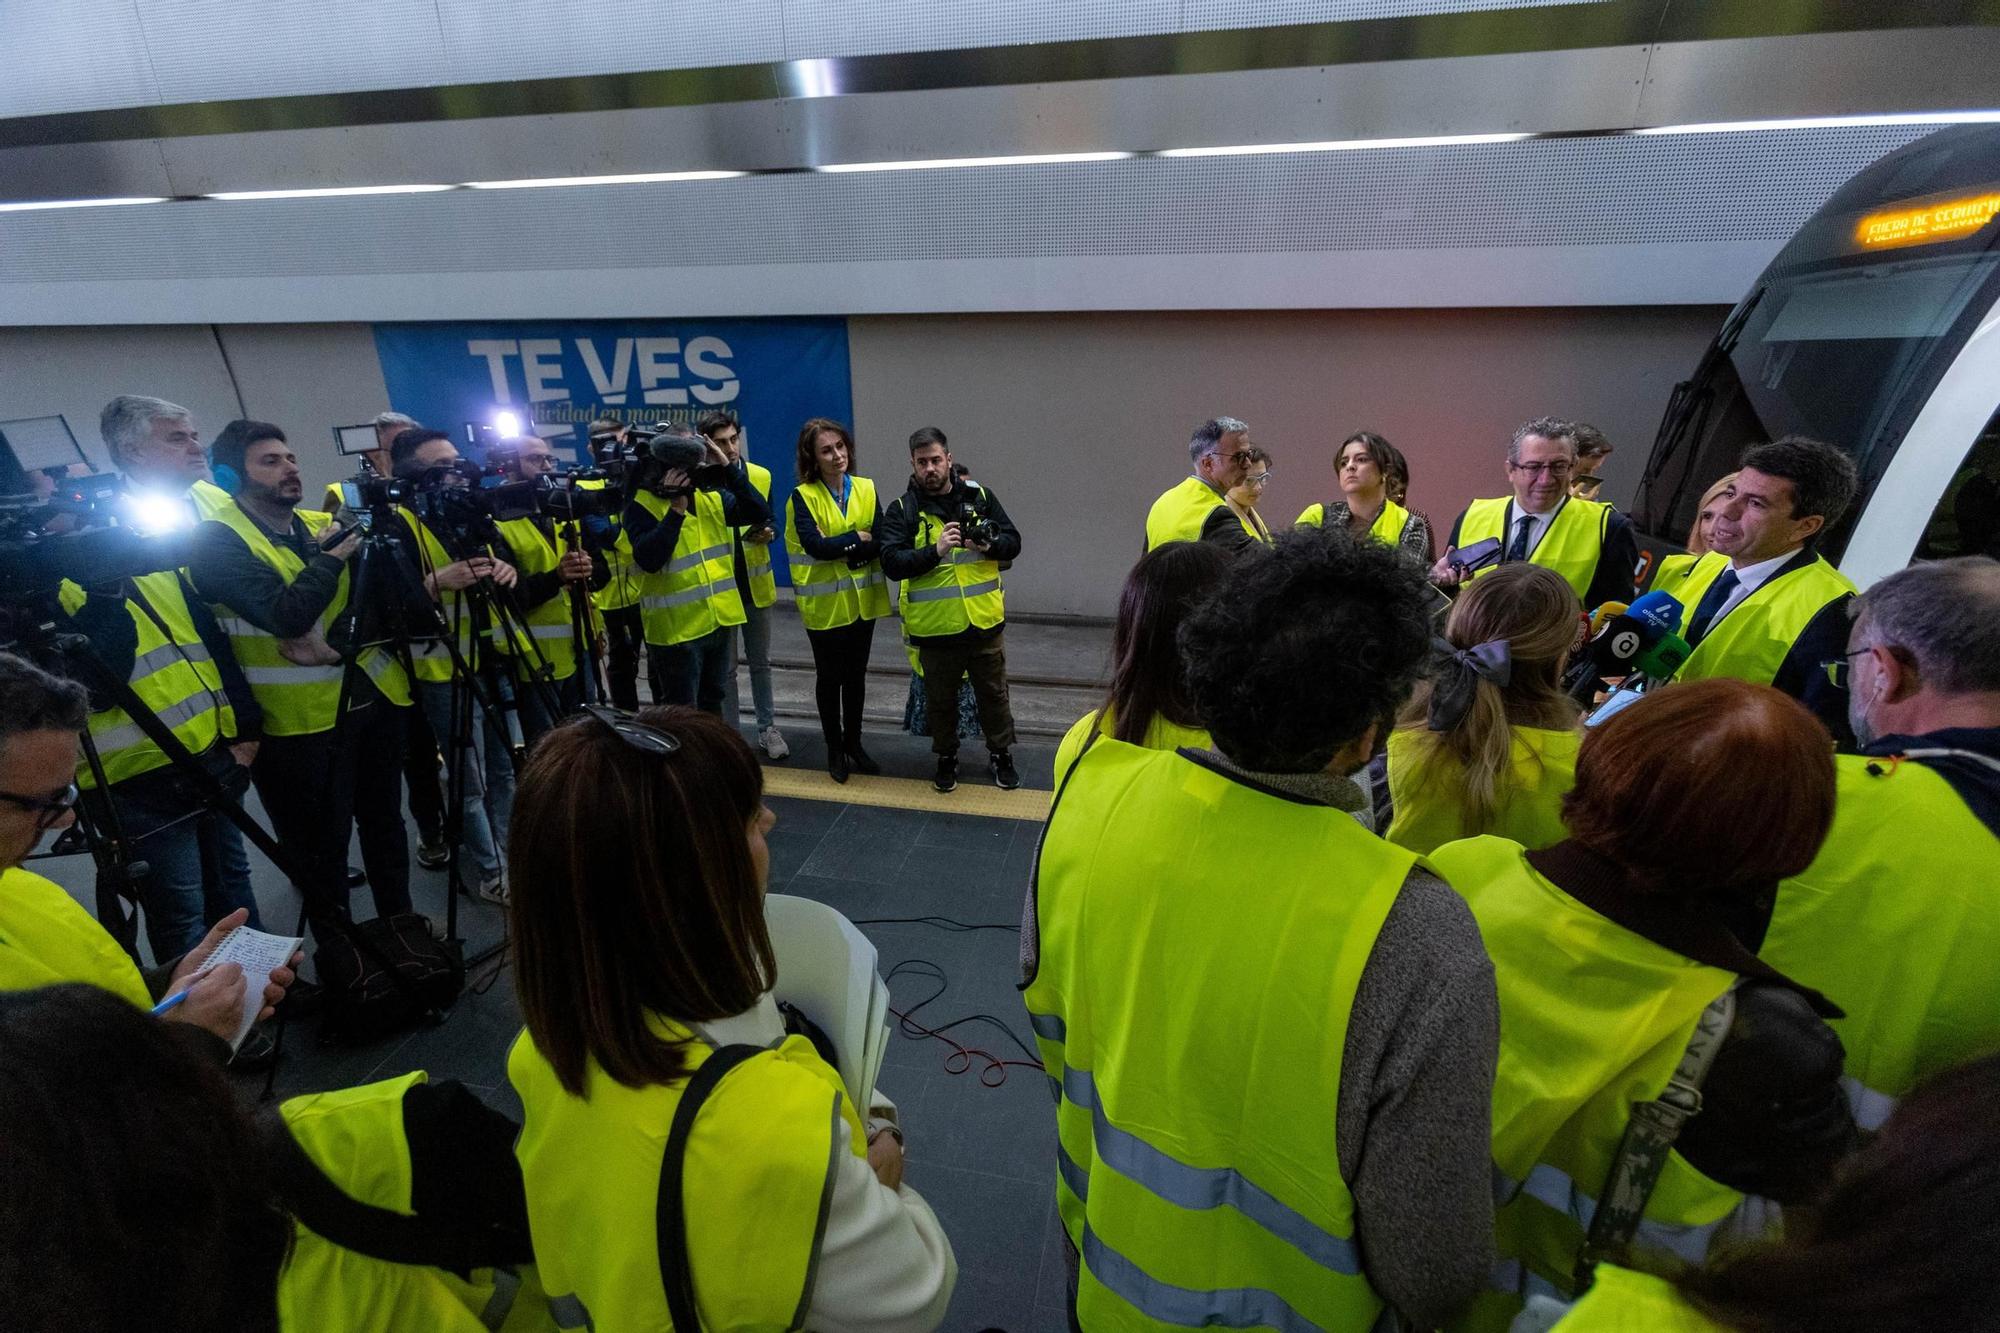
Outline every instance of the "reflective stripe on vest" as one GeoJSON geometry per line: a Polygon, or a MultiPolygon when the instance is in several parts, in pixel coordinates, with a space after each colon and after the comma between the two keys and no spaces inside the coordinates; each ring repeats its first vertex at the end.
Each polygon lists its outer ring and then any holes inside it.
{"type": "Polygon", "coordinates": [[[1832,828],[1814,860],[1800,875],[1781,884],[1760,955],[1774,967],[1833,998],[1846,1014],[1829,1022],[1846,1049],[1845,1069],[1856,1114],[1879,1123],[1895,1102],[1923,1080],[2000,1047],[2000,843],[1942,775],[1916,760],[1836,755],[1836,803],[1832,828]]]}
{"type": "MultiPolygon", "coordinates": [[[[501,1327],[525,1284],[511,1271],[478,1267],[463,1275],[440,1268],[391,1262],[344,1248],[295,1220],[293,1251],[279,1277],[279,1326],[288,1329],[422,1328],[429,1333],[469,1333],[501,1327]]],[[[414,1165],[405,1128],[404,1101],[411,1088],[428,1077],[419,1071],[384,1081],[289,1099],[279,1109],[293,1140],[330,1183],[357,1203],[409,1216],[414,1210],[414,1165]]]]}
{"type": "Polygon", "coordinates": [[[17,867],[0,872],[0,991],[16,992],[69,982],[87,983],[108,990],[140,1008],[150,1009],[154,1002],[136,965],[111,936],[77,901],[52,881],[17,867]]]}
{"type": "Polygon", "coordinates": [[[1420,722],[1416,728],[1397,728],[1388,734],[1386,766],[1394,818],[1383,837],[1422,856],[1446,843],[1481,834],[1501,836],[1533,850],[1551,846],[1568,836],[1561,819],[1562,798],[1575,784],[1575,769],[1583,731],[1510,727],[1510,767],[1499,776],[1498,802],[1491,828],[1470,828],[1458,801],[1464,778],[1463,767],[1420,722]]]}
{"type": "MultiPolygon", "coordinates": [[[[1667,1084],[1705,1007],[1733,983],[1733,974],[1686,959],[1592,912],[1532,869],[1521,846],[1498,837],[1480,837],[1439,846],[1427,859],[1469,903],[1494,964],[1502,1034],[1493,1105],[1497,1256],[1570,1295],[1589,1219],[1635,1103],[1654,1099],[1667,1084]]],[[[1742,1196],[1701,1175],[1676,1154],[1666,1164],[1633,1244],[1699,1262],[1743,1202],[1742,1196]]],[[[1528,1289],[1520,1285],[1487,1294],[1455,1328],[1505,1328],[1528,1289]]]]}
{"type": "Polygon", "coordinates": [[[1191,475],[1160,496],[1149,511],[1146,523],[1146,541],[1148,551],[1171,541],[1197,541],[1209,516],[1216,507],[1226,504],[1223,497],[1198,477],[1191,475]]]}
{"type": "MultiPolygon", "coordinates": [[[[644,637],[649,645],[668,646],[701,638],[721,627],[743,624],[746,618],[735,582],[733,565],[734,543],[719,493],[698,489],[681,523],[674,552],[665,567],[643,577],[641,602],[644,637]]],[[[636,501],[661,520],[668,513],[668,500],[642,491],[636,501]]]]}
{"type": "MultiPolygon", "coordinates": [[[[1674,677],[1682,681],[1726,676],[1766,685],[1774,681],[1788,654],[1815,617],[1830,604],[1856,594],[1855,584],[1817,555],[1810,563],[1769,578],[1713,624],[1674,677]]],[[[1683,609],[1676,631],[1683,639],[1705,592],[1730,565],[1729,557],[1712,551],[1690,564],[1663,568],[1653,587],[1674,597],[1683,609]]]]}
{"type": "Polygon", "coordinates": [[[835,628],[861,619],[877,619],[889,614],[888,586],[878,561],[871,561],[858,570],[850,570],[843,559],[815,562],[798,542],[797,506],[803,503],[823,537],[835,537],[860,530],[861,523],[874,519],[877,492],[869,478],[852,477],[847,507],[843,510],[823,483],[816,479],[797,488],[787,506],[786,545],[794,591],[806,629],[820,630],[835,628]]]}
{"type": "MultiPolygon", "coordinates": [[[[232,649],[264,713],[264,733],[274,736],[316,734],[336,726],[343,671],[341,665],[307,666],[290,662],[281,652],[279,639],[219,603],[216,618],[230,638],[232,649]]],[[[251,553],[278,572],[288,586],[305,568],[305,561],[289,547],[277,544],[234,500],[211,519],[237,533],[251,553]]],[[[364,648],[358,661],[369,678],[391,703],[410,703],[409,683],[401,665],[380,648],[364,648]]],[[[323,637],[347,604],[350,569],[343,564],[334,594],[314,626],[323,637]]],[[[309,535],[317,535],[333,522],[328,514],[301,509],[294,511],[309,535]]]]}
{"type": "MultiPolygon", "coordinates": [[[[220,737],[235,735],[234,712],[224,696],[220,672],[195,628],[178,572],[158,571],[129,580],[145,606],[127,598],[125,605],[135,627],[135,659],[128,683],[141,702],[195,755],[210,749],[220,737]]],[[[148,737],[124,708],[115,706],[91,712],[87,728],[108,782],[115,784],[169,764],[166,753],[148,737]]],[[[83,588],[65,579],[59,593],[62,607],[73,614],[87,600],[83,588]]],[[[81,788],[94,788],[97,780],[86,759],[78,763],[77,782],[81,788]]]]}
{"type": "MultiPolygon", "coordinates": [[[[835,1176],[846,1155],[865,1156],[864,1134],[838,1078],[802,1037],[794,1036],[732,1070],[701,1110],[687,1145],[683,1181],[692,1282],[703,1328],[800,1328],[808,1311],[835,1176]]],[[[686,1082],[633,1088],[614,1081],[592,1060],[586,1070],[588,1097],[570,1095],[524,1031],[508,1053],[508,1076],[524,1107],[524,1127],[514,1149],[521,1165],[539,1274],[565,1327],[664,1329],[670,1318],[658,1265],[655,1224],[664,1142],[686,1082]]],[[[654,1018],[652,1028],[665,1039],[682,1041],[691,1067],[698,1068],[712,1050],[679,1025],[654,1018]]]]}
{"type": "MultiPolygon", "coordinates": [[[[960,547],[948,552],[931,571],[902,583],[902,614],[908,635],[913,639],[944,638],[971,628],[990,629],[1002,623],[1005,613],[999,564],[976,551],[960,547]]],[[[934,547],[947,522],[932,512],[917,508],[911,540],[912,549],[934,547]]],[[[983,490],[968,483],[968,489],[983,497],[983,490]]]]}
{"type": "Polygon", "coordinates": [[[1077,1312],[1084,1327],[1264,1326],[1289,1329],[1367,1329],[1382,1307],[1356,1259],[1353,1199],[1340,1175],[1330,1104],[1337,1102],[1347,1014],[1378,930],[1416,858],[1373,838],[1340,810],[1273,797],[1179,756],[1101,738],[1081,754],[1049,821],[1033,896],[1042,959],[1024,994],[1036,1040],[1058,1097],[1057,1203],[1066,1230],[1083,1257],[1077,1312]],[[1257,938],[1260,949],[1221,969],[1200,957],[1231,938],[1257,938]],[[1313,1024],[1272,1021],[1271,995],[1316,1016],[1313,1024]],[[1342,867],[1342,893],[1325,893],[1325,866],[1342,867]],[[1218,891],[1219,884],[1259,884],[1257,895],[1218,891]]]}
{"type": "MultiPolygon", "coordinates": [[[[770,544],[741,541],[741,533],[747,529],[735,529],[744,557],[744,568],[753,607],[768,608],[776,601],[776,581],[770,553],[770,544]]],[[[771,495],[771,474],[768,469],[746,460],[746,470],[753,484],[768,505],[771,495]]]]}
{"type": "MultiPolygon", "coordinates": [[[[520,618],[525,635],[536,643],[540,653],[528,650],[525,644],[517,644],[516,667],[523,673],[540,676],[545,663],[553,680],[566,680],[575,674],[577,664],[572,624],[573,611],[567,584],[559,584],[558,593],[538,605],[527,608],[520,618]]],[[[559,567],[565,548],[559,525],[555,538],[543,533],[533,518],[521,518],[496,525],[522,577],[554,573],[559,567]]]]}
{"type": "MultiPolygon", "coordinates": [[[[1528,557],[1529,562],[1548,568],[1563,576],[1580,599],[1587,598],[1608,528],[1611,505],[1567,497],[1528,557]]],[[[1504,553],[1512,535],[1505,531],[1512,501],[1507,498],[1475,500],[1467,509],[1460,523],[1457,546],[1461,549],[1488,538],[1499,538],[1504,553]]],[[[1477,571],[1473,577],[1482,577],[1499,566],[1497,562],[1477,571]]]]}

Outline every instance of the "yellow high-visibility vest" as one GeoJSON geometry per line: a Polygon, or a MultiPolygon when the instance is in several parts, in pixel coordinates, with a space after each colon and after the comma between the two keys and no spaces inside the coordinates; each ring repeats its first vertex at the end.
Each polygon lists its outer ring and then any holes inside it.
{"type": "MultiPolygon", "coordinates": [[[[1146,523],[1147,551],[1171,541],[1198,541],[1209,516],[1217,506],[1226,505],[1226,500],[1198,476],[1191,475],[1158,497],[1151,508],[1146,523]]],[[[1253,538],[1261,538],[1259,533],[1240,517],[1236,516],[1238,524],[1253,538]]]]}
{"type": "MultiPolygon", "coordinates": [[[[1520,845],[1495,837],[1478,837],[1438,847],[1426,859],[1470,904],[1495,968],[1502,1033],[1493,1104],[1497,1261],[1490,1287],[1453,1329],[1504,1331],[1528,1293],[1575,1294],[1574,1278],[1587,1227],[1635,1103],[1653,1100],[1666,1087],[1704,1010],[1735,983],[1732,973],[1687,959],[1593,912],[1533,869],[1520,845]]],[[[1743,1199],[1671,1154],[1632,1242],[1635,1248],[1702,1263],[1709,1244],[1743,1199]]]]}
{"type": "MultiPolygon", "coordinates": [[[[566,587],[538,606],[528,607],[522,617],[524,629],[539,651],[539,658],[523,644],[516,644],[516,663],[524,674],[539,674],[541,662],[547,662],[553,680],[564,680],[574,675],[577,665],[570,596],[566,587]]],[[[565,550],[560,524],[555,539],[544,534],[533,518],[522,518],[499,523],[497,528],[513,555],[520,576],[552,573],[558,569],[565,550]]]]}
{"type": "MultiPolygon", "coordinates": [[[[1529,562],[1555,571],[1567,581],[1580,600],[1587,598],[1607,532],[1612,508],[1609,504],[1572,498],[1566,498],[1529,555],[1529,562]]],[[[1512,538],[1505,530],[1511,499],[1505,497],[1472,501],[1459,524],[1458,545],[1461,549],[1488,538],[1499,538],[1504,553],[1512,538]]],[[[1477,571],[1473,577],[1481,577],[1498,567],[1498,561],[1477,571]]]]}
{"type": "MultiPolygon", "coordinates": [[[[733,574],[734,534],[728,525],[719,493],[698,489],[681,524],[677,541],[667,565],[643,577],[642,624],[647,644],[669,646],[707,636],[720,627],[744,624],[747,620],[733,574]]],[[[667,513],[669,501],[648,492],[639,492],[636,501],[660,519],[667,513]]]]}
{"type": "MultiPolygon", "coordinates": [[[[1109,707],[1089,712],[1072,725],[1059,744],[1054,765],[1055,780],[1059,783],[1091,734],[1096,731],[1109,739],[1115,732],[1115,719],[1109,707]]],[[[1212,748],[1212,739],[1206,730],[1184,727],[1170,721],[1162,715],[1156,714],[1149,722],[1141,744],[1141,748],[1170,751],[1187,748],[1204,751],[1212,748]]]]}
{"type": "Polygon", "coordinates": [[[1730,1333],[1727,1327],[1709,1319],[1679,1296],[1670,1283],[1659,1277],[1608,1264],[1598,1265],[1592,1288],[1553,1327],[1561,1333],[1730,1333]]]}
{"type": "MultiPolygon", "coordinates": [[[[970,628],[989,629],[1004,622],[1003,580],[998,562],[968,547],[951,549],[929,573],[901,582],[901,613],[909,636],[914,639],[948,637],[970,628]]],[[[912,547],[934,546],[947,521],[921,508],[915,513],[912,547]]],[[[984,495],[979,487],[968,488],[984,495]]]]}
{"type": "MultiPolygon", "coordinates": [[[[1828,605],[1856,594],[1856,585],[1817,555],[1810,563],[1768,579],[1716,621],[1675,674],[1678,681],[1726,677],[1767,685],[1773,682],[1799,637],[1828,605]]],[[[1713,551],[1688,564],[1664,564],[1652,587],[1673,596],[1683,609],[1676,631],[1683,639],[1705,593],[1731,564],[1728,556],[1713,551]]]]}
{"type": "Polygon", "coordinates": [[[804,504],[823,537],[834,537],[861,530],[861,525],[874,519],[877,495],[872,480],[853,476],[844,508],[818,479],[799,485],[787,507],[786,546],[793,589],[805,627],[815,630],[836,628],[861,619],[878,619],[890,613],[887,583],[878,559],[856,569],[850,569],[843,558],[820,561],[809,556],[798,540],[795,504],[804,504]]]}
{"type": "MultiPolygon", "coordinates": [[[[864,1132],[835,1072],[797,1035],[735,1067],[716,1087],[694,1122],[683,1166],[688,1256],[699,1319],[704,1329],[794,1329],[806,1316],[841,1154],[866,1155],[864,1132]]],[[[569,1094],[525,1031],[509,1052],[508,1075],[524,1107],[524,1127],[516,1146],[526,1185],[530,1225],[540,1276],[561,1326],[605,1330],[667,1329],[670,1321],[656,1238],[658,1192],[666,1139],[686,1083],[635,1088],[617,1082],[591,1061],[584,1098],[569,1094]]],[[[668,1040],[688,1038],[688,1029],[655,1016],[653,1029],[668,1040]]],[[[713,1052],[697,1040],[687,1047],[692,1074],[713,1052]]]]}
{"type": "MultiPolygon", "coordinates": [[[[125,604],[136,628],[136,652],[129,687],[191,753],[200,755],[223,737],[236,736],[234,711],[224,695],[220,671],[194,626],[177,570],[140,575],[130,581],[155,615],[128,598],[125,604]]],[[[117,705],[90,713],[89,733],[108,782],[115,784],[169,764],[166,753],[143,733],[127,711],[117,705]]],[[[61,604],[73,615],[87,598],[80,586],[65,579],[60,588],[61,604]]],[[[78,786],[89,789],[97,782],[86,761],[80,760],[77,775],[78,786]]]]}
{"type": "Polygon", "coordinates": [[[1451,756],[1436,747],[1419,723],[1419,729],[1397,728],[1387,738],[1387,773],[1394,816],[1385,838],[1422,856],[1445,843],[1483,834],[1500,836],[1534,850],[1554,845],[1567,835],[1561,817],[1562,799],[1575,784],[1575,768],[1583,734],[1580,728],[1557,730],[1511,726],[1510,762],[1492,828],[1467,828],[1456,797],[1462,771],[1451,756]]]}
{"type": "MultiPolygon", "coordinates": [[[[278,637],[260,628],[226,605],[217,603],[218,623],[228,636],[238,662],[264,714],[264,733],[273,736],[316,734],[333,728],[338,721],[343,667],[340,663],[310,666],[293,663],[280,652],[278,637]]],[[[290,583],[306,568],[304,559],[288,547],[273,542],[260,525],[233,500],[212,518],[237,532],[250,551],[290,583]]],[[[404,706],[411,702],[408,677],[395,658],[379,646],[363,649],[358,663],[386,700],[404,706]]],[[[315,625],[324,636],[347,604],[351,569],[342,567],[335,593],[315,625]]],[[[316,511],[295,510],[310,536],[316,536],[333,523],[330,515],[316,511]]]]}
{"type": "MultiPolygon", "coordinates": [[[[1409,511],[1393,501],[1385,499],[1382,510],[1370,526],[1369,537],[1391,547],[1398,546],[1411,516],[1409,511]]],[[[1296,526],[1324,526],[1327,506],[1321,502],[1307,507],[1299,516],[1296,526]]]]}
{"type": "Polygon", "coordinates": [[[1837,795],[1833,828],[1809,868],[1781,884],[1760,957],[1803,984],[1819,989],[1846,1013],[1830,1023],[1847,1051],[1844,1080],[1859,1124],[1877,1129],[1902,1096],[1934,1074],[2000,1048],[2000,843],[1940,774],[1916,761],[1836,755],[1837,795]]]}
{"type": "Polygon", "coordinates": [[[1346,1022],[1369,952],[1416,858],[1367,834],[1346,811],[1274,797],[1176,754],[1099,738],[1077,761],[1049,818],[1034,893],[1041,962],[1024,995],[1042,1060],[1058,1096],[1056,1196],[1060,1218],[1082,1258],[1076,1309],[1083,1328],[1156,1329],[1220,1326],[1368,1330],[1383,1308],[1356,1251],[1355,1202],[1340,1172],[1335,1125],[1346,1022]],[[1328,892],[1327,868],[1340,868],[1339,892],[1328,892]],[[1270,1009],[1270,996],[1285,996],[1282,1017],[1270,1009]]]}
{"type": "MultiPolygon", "coordinates": [[[[746,575],[753,608],[769,608],[776,601],[776,585],[769,544],[744,541],[742,545],[746,575]]],[[[771,490],[771,473],[767,468],[745,461],[747,473],[762,498],[769,504],[771,490]]],[[[736,528],[737,537],[746,529],[736,528]]]]}
{"type": "Polygon", "coordinates": [[[74,981],[99,986],[144,1009],[154,1003],[136,964],[103,927],[56,883],[16,866],[0,872],[0,991],[22,991],[74,981]]]}

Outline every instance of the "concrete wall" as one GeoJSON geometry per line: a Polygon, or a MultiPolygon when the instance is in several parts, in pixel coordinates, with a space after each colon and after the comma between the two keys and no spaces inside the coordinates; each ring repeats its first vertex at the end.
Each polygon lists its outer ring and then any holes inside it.
{"type": "Polygon", "coordinates": [[[1714,306],[1610,309],[1270,312],[854,318],[850,323],[860,470],[886,485],[902,476],[906,437],[917,425],[937,425],[952,438],[954,455],[995,488],[1024,532],[1024,555],[1009,575],[1010,607],[1041,612],[1110,615],[1122,575],[1141,548],[1144,514],[1154,498],[1188,473],[1185,443],[1193,425],[1216,413],[1242,417],[1277,462],[1263,510],[1275,526],[1287,525],[1311,502],[1337,495],[1330,457],[1340,438],[1360,427],[1381,431],[1411,458],[1413,503],[1443,532],[1467,499],[1507,492],[1503,448],[1515,424],[1546,412],[1592,421],[1619,446],[1606,472],[1609,499],[1630,500],[1672,385],[1690,371],[1726,312],[1714,306]]]}
{"type": "MultiPolygon", "coordinates": [[[[1366,427],[1386,433],[1413,461],[1413,500],[1442,530],[1469,497],[1504,492],[1503,445],[1515,423],[1548,411],[1595,422],[1620,446],[1608,469],[1608,496],[1629,501],[1670,387],[1691,369],[1725,312],[1715,307],[1604,308],[854,317],[849,327],[860,468],[892,495],[904,485],[907,434],[919,425],[936,424],[951,436],[955,455],[998,492],[1024,531],[1027,552],[1008,577],[1013,610],[1108,616],[1124,572],[1139,551],[1145,508],[1186,472],[1185,442],[1192,425],[1217,412],[1241,416],[1278,461],[1265,513],[1283,527],[1306,505],[1335,493],[1330,452],[1344,433],[1366,427]]],[[[0,329],[0,419],[64,413],[94,461],[104,462],[96,412],[116,392],[152,393],[190,406],[208,437],[237,414],[279,422],[301,458],[309,495],[352,469],[332,448],[331,427],[366,420],[389,404],[367,324],[0,329]]]]}

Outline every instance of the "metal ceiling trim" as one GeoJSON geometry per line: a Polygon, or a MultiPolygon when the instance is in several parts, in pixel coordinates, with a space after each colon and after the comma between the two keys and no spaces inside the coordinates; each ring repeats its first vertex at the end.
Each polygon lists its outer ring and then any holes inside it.
{"type": "Polygon", "coordinates": [[[708,105],[737,102],[1371,63],[1707,40],[2000,23],[2000,0],[1820,0],[1779,6],[1767,0],[1709,0],[1675,5],[1671,0],[1599,0],[1591,3],[885,55],[786,61],[675,70],[181,104],[0,119],[0,148],[160,139],[255,132],[708,105]]]}

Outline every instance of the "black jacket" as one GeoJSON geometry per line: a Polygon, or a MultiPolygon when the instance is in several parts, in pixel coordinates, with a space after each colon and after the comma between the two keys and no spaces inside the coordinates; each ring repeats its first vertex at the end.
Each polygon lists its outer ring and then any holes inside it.
{"type": "MultiPolygon", "coordinates": [[[[942,560],[934,543],[920,540],[920,515],[927,512],[945,523],[959,522],[964,506],[970,504],[994,525],[995,539],[985,552],[989,559],[1003,563],[1017,559],[1023,546],[1019,532],[992,490],[970,479],[955,478],[951,490],[940,496],[924,492],[912,476],[908,489],[884,511],[876,535],[884,575],[901,583],[934,572],[942,560]]],[[[962,638],[989,638],[1004,628],[1004,622],[983,630],[973,626],[956,634],[933,639],[911,636],[912,642],[955,640],[962,638]]]]}
{"type": "MultiPolygon", "coordinates": [[[[675,550],[686,515],[670,507],[663,516],[657,518],[647,509],[635,502],[628,502],[623,511],[621,523],[633,549],[634,561],[645,573],[657,572],[669,563],[675,550]]],[[[725,488],[719,492],[725,519],[731,527],[758,527],[771,521],[770,508],[751,481],[741,461],[731,464],[725,488]]]]}
{"type": "MultiPolygon", "coordinates": [[[[1635,573],[1639,560],[1637,540],[1629,519],[1614,507],[1610,511],[1596,566],[1582,601],[1585,610],[1589,611],[1611,602],[1630,603],[1636,595],[1635,573]]],[[[1460,544],[1460,532],[1467,512],[1462,511],[1452,525],[1446,549],[1456,549],[1460,544]]]]}

